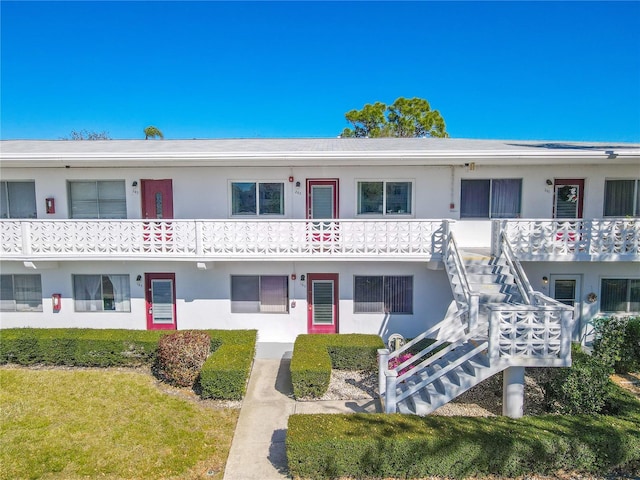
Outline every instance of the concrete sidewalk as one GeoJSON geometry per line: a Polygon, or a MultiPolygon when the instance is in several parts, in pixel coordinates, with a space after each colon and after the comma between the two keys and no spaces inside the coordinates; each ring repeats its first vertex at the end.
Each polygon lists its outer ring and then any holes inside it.
{"type": "Polygon", "coordinates": [[[247,390],[241,409],[225,470],[224,480],[280,480],[289,478],[287,464],[285,442],[288,417],[294,413],[339,413],[376,412],[378,403],[374,400],[326,401],[296,402],[293,398],[289,365],[294,344],[258,343],[256,355],[247,390]]]}

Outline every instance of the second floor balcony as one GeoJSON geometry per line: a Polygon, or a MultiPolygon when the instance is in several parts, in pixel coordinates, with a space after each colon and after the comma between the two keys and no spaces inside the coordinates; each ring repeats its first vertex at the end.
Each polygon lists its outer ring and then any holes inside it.
{"type": "Polygon", "coordinates": [[[492,224],[493,248],[495,253],[499,234],[503,232],[518,260],[527,261],[640,261],[640,218],[606,218],[586,220],[581,219],[561,220],[538,219],[496,220],[492,224]]]}
{"type": "Polygon", "coordinates": [[[27,261],[126,259],[147,260],[192,260],[196,261],[253,259],[259,260],[365,260],[374,258],[380,260],[423,260],[440,259],[443,239],[448,235],[448,220],[365,221],[341,220],[277,220],[273,221],[209,220],[45,220],[1,221],[2,258],[27,261]]]}
{"type": "MultiPolygon", "coordinates": [[[[5,260],[28,261],[100,260],[199,261],[267,260],[406,261],[438,262],[442,259],[443,245],[451,230],[456,231],[453,220],[441,219],[419,220],[359,220],[353,219],[297,220],[51,220],[0,220],[0,256],[5,260]]],[[[503,234],[511,246],[516,258],[522,261],[640,261],[640,219],[621,219],[583,220],[492,220],[493,252],[498,253],[497,239],[503,234]]],[[[477,237],[482,232],[463,229],[455,238],[464,250],[465,243],[464,235],[477,237]]],[[[490,248],[492,240],[487,234],[486,249],[490,248]]]]}

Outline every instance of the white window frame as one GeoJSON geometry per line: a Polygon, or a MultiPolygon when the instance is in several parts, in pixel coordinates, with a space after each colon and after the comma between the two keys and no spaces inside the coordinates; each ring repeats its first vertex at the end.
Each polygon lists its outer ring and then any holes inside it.
{"type": "Polygon", "coordinates": [[[359,274],[353,276],[353,314],[379,314],[408,315],[412,315],[414,311],[414,275],[371,275],[359,274]],[[357,292],[356,283],[358,278],[382,278],[382,298],[378,299],[374,299],[375,303],[379,303],[383,305],[382,309],[375,311],[364,311],[358,308],[357,304],[362,302],[357,301],[356,296],[357,292]],[[387,291],[386,285],[389,278],[398,278],[409,279],[411,287],[411,294],[409,298],[410,303],[409,307],[409,311],[401,312],[396,312],[389,308],[386,301],[385,294],[387,291]]]}
{"type": "Polygon", "coordinates": [[[37,204],[35,192],[35,181],[31,180],[2,180],[0,182],[4,187],[4,192],[5,198],[0,199],[0,203],[2,203],[6,209],[6,216],[0,217],[9,219],[14,218],[18,219],[21,218],[26,218],[33,219],[37,218],[37,204]],[[33,186],[33,212],[27,216],[11,216],[11,206],[12,202],[10,194],[9,184],[17,184],[15,183],[29,184],[33,186]]]}
{"type": "MultiPolygon", "coordinates": [[[[117,179],[104,179],[98,180],[76,179],[66,181],[69,201],[68,209],[69,207],[69,218],[90,219],[90,218],[101,219],[127,219],[126,184],[125,180],[117,179]],[[97,206],[97,215],[94,217],[78,216],[74,216],[73,205],[74,207],[74,201],[72,193],[72,184],[82,183],[95,183],[97,195],[95,199],[97,206]],[[99,183],[112,183],[116,182],[122,184],[124,188],[122,189],[124,195],[121,199],[117,199],[118,202],[122,202],[124,206],[123,216],[105,216],[105,214],[101,215],[100,210],[100,205],[101,201],[99,194],[100,189],[99,183]]],[[[102,199],[102,203],[114,202],[114,199],[102,199]]]]}
{"type": "Polygon", "coordinates": [[[21,313],[26,312],[42,312],[43,310],[42,285],[41,276],[40,274],[2,274],[0,277],[11,277],[11,298],[0,298],[0,311],[5,312],[17,312],[21,313]],[[24,299],[29,303],[21,303],[22,307],[19,308],[16,298],[16,277],[28,277],[37,278],[37,283],[39,287],[39,291],[29,292],[29,298],[24,299]],[[34,301],[39,301],[39,303],[34,307],[29,306],[25,308],[25,306],[34,301]],[[14,308],[6,308],[6,305],[12,302],[14,308]]]}
{"type": "Polygon", "coordinates": [[[522,214],[523,198],[524,182],[522,177],[498,177],[494,178],[460,178],[460,219],[478,219],[476,220],[484,219],[491,219],[495,218],[499,219],[508,218],[521,218],[522,214]],[[493,208],[493,195],[494,181],[499,181],[502,180],[520,180],[520,196],[518,209],[518,213],[512,217],[494,217],[492,214],[493,208]],[[463,207],[462,198],[463,182],[467,181],[489,181],[488,202],[488,216],[463,216],[463,207]]]}
{"type": "Polygon", "coordinates": [[[280,218],[285,216],[286,208],[285,209],[287,195],[284,181],[278,180],[250,180],[230,180],[228,188],[229,190],[229,216],[237,218],[266,217],[275,217],[280,218]],[[255,209],[255,213],[234,213],[233,196],[233,185],[238,183],[247,184],[255,184],[256,194],[255,209]],[[278,184],[282,186],[281,205],[281,213],[260,213],[260,184],[278,184]]]}
{"type": "Polygon", "coordinates": [[[236,314],[289,314],[289,299],[290,297],[288,275],[268,274],[257,275],[245,274],[238,275],[230,275],[230,291],[229,300],[231,313],[236,314]],[[234,303],[234,278],[250,278],[258,280],[257,303],[257,310],[253,311],[249,311],[246,309],[239,308],[234,303]],[[265,277],[274,277],[283,280],[283,284],[286,289],[284,301],[282,304],[282,310],[273,307],[269,307],[263,303],[263,298],[264,292],[262,285],[265,277]]]}
{"type": "Polygon", "coordinates": [[[357,216],[368,217],[382,217],[389,216],[414,217],[415,213],[415,179],[393,179],[389,180],[375,179],[357,179],[355,186],[355,208],[357,216]],[[411,190],[408,200],[409,204],[408,206],[410,210],[409,212],[389,212],[387,205],[387,183],[405,183],[409,185],[411,190]],[[360,212],[360,207],[361,203],[360,198],[361,193],[360,189],[362,183],[382,183],[382,212],[360,212]]]}
{"type": "Polygon", "coordinates": [[[632,196],[633,207],[634,211],[633,210],[632,217],[640,216],[640,201],[638,200],[639,196],[640,183],[640,179],[634,178],[606,178],[605,181],[603,195],[603,217],[610,218],[624,217],[627,215],[615,215],[611,216],[606,214],[606,203],[607,198],[606,194],[607,190],[607,182],[614,181],[634,181],[634,190],[632,196]]]}
{"type": "Polygon", "coordinates": [[[640,282],[640,277],[613,276],[600,277],[600,286],[599,284],[600,294],[599,299],[600,313],[605,314],[616,314],[635,315],[640,314],[640,310],[631,310],[631,282],[636,281],[640,282]],[[603,290],[603,280],[622,280],[626,281],[626,310],[604,310],[602,307],[604,301],[603,290]]]}
{"type": "MultiPolygon", "coordinates": [[[[103,312],[114,313],[131,313],[131,299],[130,276],[129,274],[72,274],[72,283],[74,303],[74,309],[76,312],[89,313],[103,312]],[[107,299],[103,289],[104,281],[104,277],[125,277],[124,286],[127,292],[121,292],[127,294],[123,299],[123,304],[124,308],[105,309],[104,306],[107,299]],[[100,292],[99,299],[81,299],[77,299],[77,287],[76,280],[80,277],[100,277],[98,286],[100,292]],[[94,302],[98,300],[100,308],[83,308],[79,302],[94,302]]],[[[116,306],[116,299],[114,295],[113,301],[116,306]]]]}

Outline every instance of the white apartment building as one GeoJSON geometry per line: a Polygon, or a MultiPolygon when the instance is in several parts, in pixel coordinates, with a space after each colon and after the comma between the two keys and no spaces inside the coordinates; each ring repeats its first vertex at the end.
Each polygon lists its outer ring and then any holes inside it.
{"type": "MultiPolygon", "coordinates": [[[[502,298],[480,298],[480,303],[515,303],[509,292],[520,290],[516,302],[538,294],[572,307],[572,339],[587,340],[590,320],[600,315],[640,313],[640,144],[603,144],[447,139],[336,139],[281,139],[53,141],[0,141],[1,270],[0,321],[2,327],[74,327],[144,329],[258,329],[260,341],[291,342],[301,333],[376,333],[386,339],[394,332],[410,338],[457,314],[462,305],[456,298],[456,282],[445,263],[453,238],[459,258],[497,254],[509,247],[517,268],[522,267],[524,278],[501,283],[502,298]]],[[[473,292],[473,278],[466,285],[473,292]]]]}

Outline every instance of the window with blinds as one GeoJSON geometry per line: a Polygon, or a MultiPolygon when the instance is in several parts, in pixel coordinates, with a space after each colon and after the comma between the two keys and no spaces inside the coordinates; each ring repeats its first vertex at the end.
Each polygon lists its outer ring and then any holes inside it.
{"type": "Polygon", "coordinates": [[[620,279],[606,278],[601,280],[601,290],[600,311],[605,312],[613,312],[636,313],[640,312],[640,279],[620,279]]]}
{"type": "Polygon", "coordinates": [[[413,276],[354,276],[354,313],[378,313],[413,314],[413,276]]]}
{"type": "Polygon", "coordinates": [[[231,275],[231,313],[288,313],[288,276],[252,275],[231,275]]]}
{"type": "Polygon", "coordinates": [[[42,302],[42,296],[41,277],[39,274],[31,275],[33,274],[21,275],[4,274],[0,276],[0,311],[9,312],[39,312],[43,311],[42,302]]]}
{"type": "Polygon", "coordinates": [[[76,219],[123,219],[127,217],[125,183],[124,181],[69,181],[70,217],[76,219]]]}
{"type": "Polygon", "coordinates": [[[35,182],[31,181],[0,181],[0,218],[37,218],[35,191],[35,182]]]}

